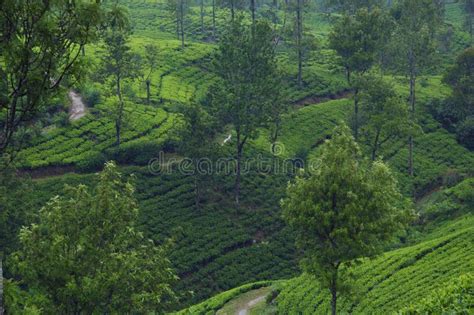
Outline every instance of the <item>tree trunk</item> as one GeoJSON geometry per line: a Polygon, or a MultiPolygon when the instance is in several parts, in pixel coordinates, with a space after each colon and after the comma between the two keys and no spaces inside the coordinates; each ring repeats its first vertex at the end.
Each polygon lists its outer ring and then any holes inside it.
{"type": "Polygon", "coordinates": [[[124,104],[122,95],[121,90],[121,82],[120,75],[119,77],[118,75],[116,85],[117,83],[117,95],[119,99],[119,104],[118,111],[115,123],[116,135],[116,143],[117,147],[120,147],[122,122],[123,116],[124,104]]]}
{"type": "Polygon", "coordinates": [[[302,31],[303,33],[302,26],[303,26],[302,19],[302,0],[297,0],[297,8],[296,12],[297,18],[297,43],[298,65],[298,73],[297,77],[298,85],[301,86],[302,84],[302,60],[303,56],[302,49],[302,31]]]}
{"type": "Polygon", "coordinates": [[[201,30],[201,34],[205,35],[204,34],[204,0],[200,0],[200,14],[201,30]]]}
{"type": "Polygon", "coordinates": [[[255,11],[256,9],[255,4],[255,0],[250,0],[250,6],[252,18],[252,23],[255,24],[255,11]]]}
{"type": "Polygon", "coordinates": [[[216,23],[215,6],[215,1],[217,0],[212,0],[212,28],[213,38],[215,41],[216,37],[216,23]]]}
{"type": "Polygon", "coordinates": [[[237,153],[236,170],[235,191],[235,200],[237,209],[239,209],[240,203],[240,191],[241,171],[241,161],[242,155],[243,143],[241,143],[241,137],[240,130],[237,130],[237,153]]]}
{"type": "Polygon", "coordinates": [[[231,0],[231,20],[234,21],[235,13],[234,9],[235,11],[234,4],[234,0],[231,0]]]}
{"type": "MultiPolygon", "coordinates": [[[[410,106],[411,118],[413,122],[415,119],[415,107],[416,97],[415,93],[416,85],[416,73],[415,62],[413,52],[410,52],[409,56],[410,60],[410,97],[409,95],[410,106]]],[[[409,156],[408,167],[409,175],[413,177],[414,175],[414,158],[413,149],[414,145],[413,141],[413,137],[411,134],[409,137],[409,156]]]]}
{"type": "Polygon", "coordinates": [[[151,83],[149,79],[147,79],[146,82],[147,99],[147,103],[149,106],[150,102],[150,85],[151,83]]]}
{"type": "Polygon", "coordinates": [[[3,275],[2,262],[2,258],[0,255],[0,315],[2,315],[4,314],[3,301],[3,275]]]}
{"type": "Polygon", "coordinates": [[[331,313],[332,315],[336,315],[337,311],[337,280],[338,272],[337,267],[333,272],[332,278],[330,283],[331,301],[331,313]]]}
{"type": "Polygon", "coordinates": [[[180,22],[181,40],[181,45],[183,49],[185,45],[184,32],[184,0],[180,0],[180,17],[181,15],[180,22]]]}
{"type": "Polygon", "coordinates": [[[85,56],[86,55],[85,50],[85,45],[82,45],[81,50],[82,56],[85,56]]]}
{"type": "Polygon", "coordinates": [[[375,161],[376,157],[376,153],[378,149],[380,134],[380,130],[381,129],[377,130],[375,139],[374,140],[372,151],[371,157],[372,161],[375,161]]]}
{"type": "Polygon", "coordinates": [[[359,91],[358,88],[355,88],[354,91],[354,134],[356,142],[358,139],[359,119],[358,115],[359,111],[359,104],[358,95],[359,91]]]}

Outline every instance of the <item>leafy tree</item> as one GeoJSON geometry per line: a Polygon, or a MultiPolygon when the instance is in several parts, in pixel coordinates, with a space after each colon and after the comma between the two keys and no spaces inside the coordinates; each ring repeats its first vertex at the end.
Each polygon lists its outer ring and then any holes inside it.
{"type": "Polygon", "coordinates": [[[291,47],[295,50],[298,70],[297,75],[297,81],[299,86],[302,86],[303,82],[302,76],[303,74],[303,64],[308,58],[310,52],[316,48],[316,39],[310,34],[304,31],[304,15],[309,3],[307,0],[292,0],[287,3],[288,10],[294,14],[293,24],[286,30],[290,32],[288,37],[290,38],[289,42],[291,47]]]}
{"type": "Polygon", "coordinates": [[[466,13],[465,18],[466,19],[465,23],[471,39],[471,43],[473,42],[473,38],[474,26],[473,27],[474,21],[474,0],[463,0],[466,13]]]}
{"type": "Polygon", "coordinates": [[[250,138],[255,137],[258,129],[268,122],[268,110],[271,105],[272,97],[279,88],[277,78],[278,78],[273,41],[273,33],[267,22],[257,21],[255,25],[251,27],[244,24],[242,17],[238,17],[229,26],[221,39],[215,61],[215,70],[220,79],[210,90],[209,99],[214,113],[221,125],[231,124],[236,134],[236,169],[235,196],[237,207],[239,203],[241,170],[241,162],[244,146],[250,138]]]}
{"type": "Polygon", "coordinates": [[[378,58],[383,44],[389,35],[388,33],[390,21],[384,13],[379,9],[375,9],[369,12],[367,9],[359,9],[354,16],[350,15],[344,15],[335,25],[329,36],[329,46],[336,51],[341,58],[341,62],[346,72],[346,78],[348,83],[352,88],[354,92],[354,124],[353,124],[356,141],[358,138],[359,121],[358,92],[357,84],[353,84],[352,74],[363,75],[374,65],[378,58]]]}
{"type": "Polygon", "coordinates": [[[17,248],[18,242],[18,232],[23,225],[27,224],[30,215],[27,210],[32,207],[30,198],[24,196],[32,193],[31,182],[25,178],[19,178],[16,170],[10,162],[10,157],[0,157],[0,246],[0,261],[9,254],[17,248]]]}
{"type": "Polygon", "coordinates": [[[138,214],[137,203],[133,196],[134,188],[130,182],[124,182],[114,163],[107,163],[104,169],[98,176],[98,183],[94,189],[83,185],[76,187],[66,187],[63,196],[55,196],[40,210],[38,223],[22,229],[20,235],[21,249],[13,254],[11,264],[31,293],[41,298],[43,305],[37,306],[57,314],[128,313],[162,312],[174,296],[170,286],[176,277],[166,256],[167,246],[156,246],[134,227],[138,214]]]}
{"type": "Polygon", "coordinates": [[[360,92],[361,126],[361,131],[370,149],[372,162],[376,160],[378,151],[389,140],[415,132],[415,126],[413,126],[408,118],[409,113],[404,103],[391,84],[379,77],[371,76],[367,76],[359,79],[357,83],[357,88],[360,92]]]}
{"type": "Polygon", "coordinates": [[[297,246],[303,250],[304,255],[303,266],[307,272],[315,275],[323,287],[328,288],[331,294],[331,304],[332,314],[336,314],[338,294],[345,285],[344,281],[339,272],[342,265],[347,266],[359,258],[373,256],[381,252],[384,246],[407,221],[408,212],[400,207],[403,203],[402,197],[397,187],[397,183],[388,167],[380,161],[369,163],[362,160],[359,148],[346,125],[335,128],[331,139],[324,144],[320,159],[319,168],[307,178],[298,177],[295,183],[289,184],[286,197],[282,203],[284,218],[296,232],[297,246]]]}
{"type": "Polygon", "coordinates": [[[144,65],[146,69],[144,72],[145,76],[145,80],[147,95],[147,104],[150,104],[150,95],[151,77],[152,75],[156,70],[158,66],[158,50],[157,46],[152,44],[147,44],[149,45],[145,45],[145,60],[144,65]]]}
{"type": "Polygon", "coordinates": [[[14,140],[14,135],[19,128],[31,122],[46,104],[48,99],[57,92],[59,87],[66,77],[73,78],[81,72],[78,66],[81,49],[85,44],[95,39],[98,27],[101,20],[101,8],[98,2],[86,1],[77,1],[73,2],[64,0],[50,1],[30,1],[4,0],[0,3],[0,65],[0,154],[6,151],[11,145],[14,140]]]}
{"type": "Polygon", "coordinates": [[[458,106],[462,108],[463,116],[467,115],[474,114],[474,47],[471,47],[462,52],[457,58],[455,64],[447,73],[443,78],[444,82],[448,84],[452,87],[453,91],[452,97],[453,97],[458,106]]]}
{"type": "MultiPolygon", "coordinates": [[[[435,37],[438,25],[442,24],[442,14],[440,6],[434,1],[430,0],[401,0],[393,10],[393,15],[396,21],[395,33],[393,43],[393,47],[395,59],[396,69],[410,77],[409,78],[410,95],[409,99],[411,119],[415,121],[416,87],[416,82],[420,72],[432,65],[433,61],[433,57],[436,51],[436,41],[435,37]]],[[[410,176],[414,176],[413,155],[413,137],[409,135],[409,155],[408,168],[410,176]]]]}
{"type": "Polygon", "coordinates": [[[241,10],[244,8],[245,4],[245,0],[218,0],[219,5],[222,7],[230,9],[231,17],[231,21],[234,21],[236,14],[236,10],[241,10]]]}
{"type": "Polygon", "coordinates": [[[125,103],[122,91],[122,84],[125,79],[133,79],[139,76],[141,68],[138,55],[132,53],[129,43],[129,37],[131,32],[128,17],[124,12],[124,7],[115,6],[109,13],[107,28],[104,32],[103,46],[102,65],[101,71],[104,78],[112,78],[112,85],[115,91],[114,93],[118,100],[114,113],[115,119],[116,143],[117,147],[120,147],[122,129],[124,118],[124,109],[125,103]]]}
{"type": "Polygon", "coordinates": [[[181,111],[184,118],[184,124],[180,131],[180,141],[179,149],[184,156],[191,162],[192,171],[194,179],[194,185],[195,205],[196,209],[200,209],[200,205],[202,193],[202,188],[205,183],[206,178],[210,175],[209,172],[212,171],[207,163],[215,150],[215,143],[213,140],[216,129],[212,118],[199,104],[192,104],[190,105],[184,105],[181,111]]]}

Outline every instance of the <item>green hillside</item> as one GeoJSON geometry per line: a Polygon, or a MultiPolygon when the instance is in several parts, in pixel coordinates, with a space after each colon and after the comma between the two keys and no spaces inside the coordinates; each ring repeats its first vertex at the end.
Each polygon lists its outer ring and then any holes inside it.
{"type": "MultiPolygon", "coordinates": [[[[473,45],[465,24],[467,14],[462,1],[444,2],[436,32],[427,27],[419,35],[429,43],[412,75],[416,75],[416,108],[411,112],[409,66],[399,60],[404,41],[394,35],[400,21],[399,0],[380,9],[389,23],[371,57],[362,50],[373,48],[363,32],[348,34],[357,38],[343,42],[347,51],[338,54],[329,40],[335,25],[344,19],[344,0],[331,7],[328,1],[257,1],[256,16],[270,34],[264,54],[270,55],[278,78],[275,100],[257,104],[253,100],[270,89],[265,79],[234,78],[234,72],[222,75],[217,55],[240,46],[223,42],[234,23],[230,21],[231,5],[236,6],[238,24],[249,33],[234,37],[255,39],[249,2],[173,0],[124,0],[103,2],[97,24],[90,28],[73,28],[65,35],[72,37],[95,30],[91,37],[73,39],[54,52],[54,43],[64,37],[48,38],[52,24],[62,18],[48,7],[49,20],[33,31],[49,45],[45,51],[58,58],[69,49],[77,59],[70,65],[53,65],[46,74],[27,67],[40,59],[27,59],[41,51],[41,41],[21,52],[29,34],[11,35],[35,19],[41,4],[30,8],[23,2],[7,1],[0,3],[2,9],[22,6],[17,20],[0,13],[0,24],[9,26],[0,31],[0,248],[5,288],[6,314],[53,314],[124,313],[151,314],[330,314],[332,298],[320,279],[306,272],[301,260],[306,251],[295,245],[297,234],[283,217],[284,200],[288,195],[287,187],[299,176],[307,180],[319,166],[319,160],[336,127],[347,124],[351,140],[355,127],[355,98],[365,91],[358,79],[371,76],[390,85],[407,114],[402,118],[416,126],[411,130],[397,130],[378,150],[377,161],[386,164],[401,191],[399,207],[413,205],[413,216],[408,224],[392,236],[376,256],[341,264],[350,286],[338,296],[338,314],[473,314],[474,310],[474,156],[471,137],[474,133],[470,66],[455,83],[445,78],[454,65],[464,65],[473,45]],[[34,235],[21,228],[38,228],[40,239],[54,229],[44,226],[45,206],[67,196],[64,217],[69,220],[90,204],[71,204],[70,187],[80,187],[98,209],[113,207],[115,203],[100,199],[108,193],[118,199],[127,180],[136,209],[122,209],[137,215],[126,231],[148,240],[171,266],[170,299],[153,296],[145,282],[157,276],[144,272],[143,291],[127,293],[140,308],[124,311],[111,306],[137,280],[133,270],[150,263],[133,249],[108,248],[107,257],[136,254],[129,265],[116,264],[117,274],[95,279],[96,266],[78,271],[68,261],[61,269],[40,271],[23,270],[28,236],[34,235]],[[147,101],[146,70],[142,69],[117,83],[107,63],[105,37],[117,31],[126,33],[123,50],[115,55],[130,53],[133,57],[123,72],[145,62],[150,45],[157,47],[156,66],[149,77],[150,97],[147,101]],[[61,308],[51,308],[70,293],[81,302],[91,302],[110,279],[113,289],[97,308],[73,310],[76,300],[61,308]],[[357,62],[370,64],[366,69],[351,71],[343,54],[366,40],[369,44],[355,52],[357,62]],[[100,192],[95,190],[107,161],[115,161],[118,173],[100,192]],[[32,77],[18,81],[5,66],[23,56],[27,62],[17,73],[33,71],[32,77]],[[18,104],[17,112],[25,114],[14,128],[11,143],[2,148],[14,104],[18,104]],[[240,199],[236,204],[236,158],[241,145],[243,168],[240,180],[240,199]],[[212,163],[214,172],[198,177],[194,160],[212,163]],[[413,136],[413,174],[409,175],[408,133],[413,136]],[[73,92],[83,105],[80,118],[74,118],[73,92]],[[180,38],[177,11],[182,5],[184,42],[180,38]],[[52,83],[51,93],[34,89],[42,80],[52,83]],[[57,297],[43,290],[43,283],[62,291],[57,297]],[[226,79],[239,87],[218,95],[219,88],[228,88],[226,79]],[[70,67],[73,74],[58,78],[58,73],[70,67]],[[130,27],[119,28],[121,18],[129,19],[130,27]],[[124,120],[117,145],[118,117],[124,120]],[[302,58],[302,78],[298,80],[298,58],[302,58]],[[15,90],[15,84],[28,84],[26,90],[15,90]],[[39,102],[33,109],[26,106],[37,97],[39,102]],[[298,36],[298,13],[303,16],[298,36]],[[23,16],[25,24],[12,27],[23,16]],[[240,119],[249,124],[237,128],[240,119]],[[195,106],[200,117],[192,117],[195,106]],[[271,139],[278,126],[278,137],[271,139]],[[24,91],[17,99],[11,96],[24,91]]],[[[64,256],[81,260],[82,250],[101,246],[121,233],[114,231],[97,236],[97,245],[80,238],[76,248],[65,247],[64,256]]],[[[357,165],[371,165],[371,140],[365,130],[356,139],[362,156],[357,165]]],[[[238,71],[247,61],[263,57],[252,53],[261,42],[255,42],[244,59],[237,55],[224,66],[238,71]]],[[[58,238],[33,240],[59,247],[68,235],[58,238]]],[[[53,3],[73,15],[66,1],[59,0],[53,3]]],[[[260,69],[256,66],[245,75],[258,77],[260,69]]],[[[88,12],[78,23],[96,20],[88,12]]],[[[363,14],[374,12],[365,8],[363,14]]]]}
{"type": "MultiPolygon", "coordinates": [[[[437,291],[457,282],[460,276],[472,274],[474,270],[474,253],[471,249],[474,241],[472,216],[467,216],[443,225],[434,233],[418,244],[388,252],[374,260],[368,260],[353,268],[353,273],[357,280],[354,285],[352,296],[355,300],[342,299],[341,311],[360,314],[377,312],[394,313],[403,310],[406,306],[431,296],[437,291]]],[[[182,314],[207,314],[223,307],[228,301],[244,292],[264,286],[274,286],[276,290],[280,292],[274,301],[278,314],[327,314],[329,305],[329,297],[318,285],[318,280],[308,275],[301,276],[281,283],[260,283],[249,286],[244,286],[224,293],[183,311],[182,314]]],[[[472,281],[468,289],[463,298],[468,299],[468,292],[472,292],[472,281]]],[[[270,305],[264,308],[275,309],[270,305]]]]}

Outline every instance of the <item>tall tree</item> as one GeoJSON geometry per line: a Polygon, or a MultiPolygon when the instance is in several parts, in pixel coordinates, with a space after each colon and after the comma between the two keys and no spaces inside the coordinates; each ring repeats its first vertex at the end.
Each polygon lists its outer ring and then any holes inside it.
{"type": "Polygon", "coordinates": [[[121,135],[124,117],[124,112],[125,102],[122,91],[122,84],[124,80],[135,78],[140,74],[140,67],[139,56],[133,53],[129,45],[129,38],[131,31],[127,15],[124,15],[124,7],[114,6],[109,13],[107,28],[104,32],[102,63],[101,73],[106,79],[111,78],[114,89],[114,93],[117,98],[117,105],[114,113],[116,137],[116,144],[119,148],[121,141],[121,135]]]}
{"type": "Polygon", "coordinates": [[[183,105],[181,112],[183,114],[184,124],[180,131],[180,141],[179,149],[184,156],[191,162],[192,173],[194,180],[194,187],[195,205],[196,209],[200,209],[203,187],[211,172],[209,163],[215,148],[214,136],[217,129],[211,116],[198,104],[183,105]]]}
{"type": "Polygon", "coordinates": [[[238,10],[242,10],[245,6],[245,0],[218,0],[220,6],[229,9],[231,14],[231,21],[235,21],[234,20],[236,16],[236,11],[238,10]]]}
{"type": "Polygon", "coordinates": [[[40,210],[38,223],[22,229],[20,236],[21,246],[20,250],[13,254],[12,262],[15,269],[31,292],[42,296],[43,305],[38,307],[60,314],[74,314],[150,312],[162,312],[174,296],[171,287],[176,278],[167,257],[167,246],[156,246],[151,240],[147,240],[135,227],[138,216],[137,202],[133,196],[135,190],[130,182],[125,182],[113,163],[107,163],[104,169],[98,176],[98,183],[94,189],[81,184],[77,187],[66,187],[63,196],[55,196],[40,210]]]}
{"type": "Polygon", "coordinates": [[[146,86],[147,104],[150,104],[150,97],[151,91],[150,93],[151,83],[151,78],[153,74],[156,70],[158,66],[158,50],[157,46],[152,44],[147,44],[149,45],[145,45],[145,53],[144,57],[145,61],[143,65],[145,66],[144,77],[146,86]]]}
{"type": "Polygon", "coordinates": [[[361,133],[370,150],[371,160],[374,161],[378,158],[378,153],[381,147],[386,143],[391,140],[405,136],[415,132],[416,128],[408,118],[409,114],[405,104],[397,93],[392,85],[379,76],[371,76],[360,77],[356,84],[360,93],[361,133]]]}
{"type": "Polygon", "coordinates": [[[474,0],[464,0],[464,8],[466,12],[465,19],[465,23],[471,39],[471,44],[473,43],[474,23],[474,0]]]}
{"type": "Polygon", "coordinates": [[[362,160],[359,148],[347,127],[342,126],[335,129],[331,139],[323,145],[318,169],[308,178],[297,178],[295,183],[289,184],[286,197],[282,202],[283,216],[296,233],[297,245],[304,253],[303,267],[308,272],[315,275],[322,285],[331,292],[331,313],[336,315],[338,294],[346,284],[340,272],[342,266],[347,267],[358,258],[374,256],[382,251],[384,246],[404,224],[408,219],[407,211],[400,206],[404,203],[396,181],[388,167],[381,162],[367,163],[362,160]]]}
{"type": "Polygon", "coordinates": [[[0,67],[0,154],[6,151],[7,147],[11,147],[16,131],[22,126],[32,121],[46,104],[49,97],[56,93],[64,78],[73,78],[79,69],[76,65],[80,59],[81,51],[85,44],[95,39],[102,15],[101,8],[98,2],[61,0],[55,1],[27,1],[5,0],[0,2],[0,67]]]}
{"type": "MultiPolygon", "coordinates": [[[[416,86],[416,82],[421,71],[432,65],[433,60],[433,56],[436,50],[435,36],[438,27],[442,22],[441,18],[442,14],[440,6],[434,0],[401,0],[397,4],[393,11],[393,15],[396,21],[396,27],[393,44],[393,49],[397,58],[395,58],[398,70],[405,74],[409,77],[409,88],[410,92],[409,99],[411,118],[415,122],[416,86]]],[[[409,149],[408,168],[410,176],[414,176],[413,147],[413,136],[409,136],[408,143],[409,149]]]]}
{"type": "Polygon", "coordinates": [[[354,114],[353,127],[356,140],[358,139],[359,119],[359,109],[358,105],[359,99],[357,85],[353,81],[352,75],[355,73],[357,76],[364,75],[374,64],[378,60],[379,53],[386,38],[390,22],[385,14],[380,9],[375,9],[369,12],[367,9],[359,9],[354,16],[345,14],[335,25],[329,36],[329,46],[336,51],[341,58],[341,62],[346,72],[346,78],[348,85],[352,87],[354,98],[354,114]]]}
{"type": "Polygon", "coordinates": [[[175,21],[176,25],[176,31],[177,37],[181,42],[181,47],[184,48],[185,46],[185,29],[186,17],[189,9],[189,5],[188,0],[167,0],[167,8],[170,14],[171,18],[175,21]]]}
{"type": "Polygon", "coordinates": [[[256,136],[258,128],[264,125],[268,120],[268,109],[271,105],[272,96],[279,87],[275,79],[277,71],[273,41],[273,33],[268,23],[258,20],[253,28],[245,25],[242,17],[238,17],[229,25],[220,42],[215,61],[215,70],[220,79],[210,90],[209,99],[215,114],[223,126],[229,124],[233,126],[236,137],[236,166],[235,197],[237,208],[239,205],[242,155],[244,147],[248,140],[256,136]]]}

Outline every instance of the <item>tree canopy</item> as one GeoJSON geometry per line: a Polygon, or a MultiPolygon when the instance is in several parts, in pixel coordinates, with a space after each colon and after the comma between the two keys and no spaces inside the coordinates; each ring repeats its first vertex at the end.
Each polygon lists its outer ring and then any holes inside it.
{"type": "Polygon", "coordinates": [[[30,299],[20,299],[17,304],[26,306],[37,303],[36,307],[56,314],[153,312],[162,312],[175,295],[170,286],[176,278],[167,256],[167,245],[158,246],[146,238],[135,226],[138,213],[137,203],[133,196],[134,188],[130,181],[124,181],[114,163],[107,163],[104,169],[98,176],[98,181],[95,187],[80,186],[76,187],[65,187],[63,195],[54,197],[39,211],[39,222],[22,229],[20,233],[21,248],[13,255],[10,263],[14,271],[21,276],[29,291],[30,299]]]}

